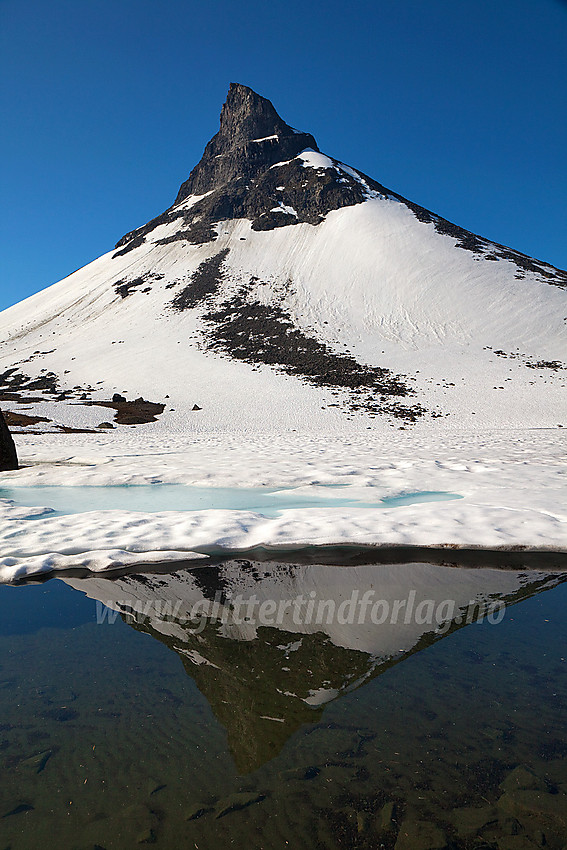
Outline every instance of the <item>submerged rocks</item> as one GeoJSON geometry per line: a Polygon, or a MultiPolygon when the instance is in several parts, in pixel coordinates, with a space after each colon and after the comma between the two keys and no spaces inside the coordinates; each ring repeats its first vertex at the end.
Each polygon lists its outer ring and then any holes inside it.
{"type": "Polygon", "coordinates": [[[519,765],[507,775],[500,785],[500,788],[505,792],[513,792],[519,790],[526,790],[547,791],[546,783],[540,778],[530,769],[523,765],[519,765]]]}
{"type": "Polygon", "coordinates": [[[268,792],[263,793],[255,791],[239,791],[231,794],[220,801],[216,798],[210,798],[193,803],[185,813],[185,821],[195,821],[207,815],[214,815],[215,819],[219,819],[236,812],[239,812],[263,801],[269,796],[268,792]]]}
{"type": "Polygon", "coordinates": [[[215,806],[204,802],[199,802],[192,804],[185,814],[185,821],[191,821],[199,819],[204,816],[215,811],[215,806]]]}
{"type": "Polygon", "coordinates": [[[444,850],[447,846],[447,838],[443,830],[434,824],[426,821],[416,820],[408,818],[402,823],[395,846],[395,850],[444,850]]]}
{"type": "Polygon", "coordinates": [[[42,773],[46,767],[53,754],[53,750],[49,749],[35,754],[20,761],[18,765],[19,769],[25,768],[30,770],[37,774],[42,773]]]}
{"type": "Polygon", "coordinates": [[[18,461],[17,454],[14,442],[3,415],[0,410],[0,470],[7,470],[18,469],[18,461]]]}
{"type": "Polygon", "coordinates": [[[34,811],[34,805],[23,803],[16,806],[4,814],[0,816],[0,819],[4,819],[29,812],[34,811]]]}
{"type": "Polygon", "coordinates": [[[464,837],[474,836],[487,826],[493,826],[498,821],[498,813],[494,806],[489,805],[481,807],[476,807],[470,806],[453,809],[451,813],[451,821],[458,835],[464,837]]]}
{"type": "Polygon", "coordinates": [[[396,804],[392,801],[388,801],[381,809],[377,818],[377,827],[380,834],[393,831],[396,821],[396,804]]]}
{"type": "Polygon", "coordinates": [[[220,802],[217,806],[216,811],[216,818],[218,819],[234,812],[240,811],[253,805],[261,802],[267,798],[267,793],[252,792],[236,792],[220,802]]]}
{"type": "Polygon", "coordinates": [[[567,833],[567,795],[561,792],[554,794],[542,791],[520,789],[515,791],[507,791],[498,801],[498,809],[505,814],[515,817],[524,825],[534,822],[544,826],[549,819],[567,833]]]}

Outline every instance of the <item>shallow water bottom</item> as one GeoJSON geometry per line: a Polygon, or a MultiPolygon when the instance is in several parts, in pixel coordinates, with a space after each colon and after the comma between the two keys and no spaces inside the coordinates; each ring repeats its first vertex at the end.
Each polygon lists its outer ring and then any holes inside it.
{"type": "Polygon", "coordinates": [[[477,570],[473,579],[464,571],[421,564],[399,567],[324,568],[238,561],[231,564],[167,575],[64,582],[54,579],[40,586],[0,587],[0,847],[21,850],[40,847],[119,850],[150,844],[165,848],[394,848],[398,850],[564,847],[567,839],[567,745],[564,722],[567,700],[565,607],[567,588],[562,576],[477,570]],[[423,601],[432,587],[434,605],[451,598],[458,604],[445,628],[406,607],[383,623],[336,616],[319,624],[300,616],[266,625],[253,617],[222,619],[239,593],[265,601],[297,598],[348,601],[355,590],[373,589],[390,604],[414,592],[423,601]],[[463,618],[464,604],[482,585],[490,602],[499,601],[498,616],[463,618]],[[188,607],[202,602],[207,616],[199,621],[188,607]]]}

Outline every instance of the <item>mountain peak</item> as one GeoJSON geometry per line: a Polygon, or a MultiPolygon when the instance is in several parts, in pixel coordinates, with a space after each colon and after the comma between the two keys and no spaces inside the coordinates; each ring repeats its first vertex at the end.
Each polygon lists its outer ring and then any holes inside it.
{"type": "Polygon", "coordinates": [[[311,134],[296,131],[281,118],[271,102],[243,84],[231,83],[220,117],[220,129],[208,143],[201,159],[179,191],[176,201],[178,203],[192,194],[203,194],[239,178],[251,179],[279,161],[290,159],[307,148],[318,151],[317,143],[311,134]]]}
{"type": "Polygon", "coordinates": [[[294,129],[281,118],[271,101],[241,83],[231,83],[220,116],[220,129],[207,144],[201,159],[181,186],[174,204],[163,213],[120,239],[114,257],[119,257],[141,246],[155,229],[166,224],[174,225],[169,233],[156,241],[163,245],[179,241],[194,245],[214,242],[219,236],[220,222],[248,220],[253,231],[267,231],[305,223],[316,226],[322,223],[332,211],[365,203],[370,200],[388,200],[403,204],[421,224],[431,225],[438,234],[451,238],[457,248],[470,252],[480,259],[511,261],[516,267],[518,280],[530,274],[562,288],[567,285],[566,273],[465,230],[388,189],[367,175],[321,153],[312,135],[294,129]]]}
{"type": "Polygon", "coordinates": [[[275,135],[289,136],[295,134],[294,130],[280,117],[270,100],[261,96],[248,87],[238,83],[231,83],[226,100],[222,108],[220,119],[220,129],[215,138],[217,146],[232,148],[248,141],[254,141],[275,135]]]}

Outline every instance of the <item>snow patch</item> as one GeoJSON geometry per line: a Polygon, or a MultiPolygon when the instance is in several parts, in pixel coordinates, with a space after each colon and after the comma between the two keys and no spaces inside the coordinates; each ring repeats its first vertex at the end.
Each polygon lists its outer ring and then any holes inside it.
{"type": "Polygon", "coordinates": [[[304,167],[309,167],[317,169],[327,169],[331,168],[337,170],[334,161],[329,157],[319,152],[314,151],[311,149],[307,149],[300,153],[296,158],[302,161],[304,167]]]}
{"type": "Polygon", "coordinates": [[[286,205],[280,201],[278,206],[271,209],[270,212],[280,212],[295,216],[296,218],[298,214],[293,207],[286,205]]]}

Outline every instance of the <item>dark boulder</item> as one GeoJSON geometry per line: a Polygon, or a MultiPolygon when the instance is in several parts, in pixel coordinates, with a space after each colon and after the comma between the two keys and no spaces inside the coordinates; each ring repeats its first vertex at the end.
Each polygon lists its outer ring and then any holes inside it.
{"type": "Polygon", "coordinates": [[[0,410],[0,470],[7,470],[18,469],[18,460],[14,442],[3,415],[0,410]]]}

